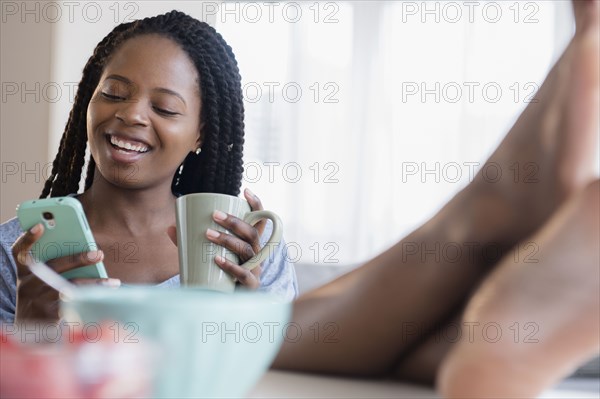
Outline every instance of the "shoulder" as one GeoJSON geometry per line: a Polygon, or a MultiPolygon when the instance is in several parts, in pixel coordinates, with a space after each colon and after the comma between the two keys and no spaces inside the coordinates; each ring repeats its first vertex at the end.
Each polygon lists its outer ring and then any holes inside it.
{"type": "Polygon", "coordinates": [[[0,242],[1,246],[0,251],[0,260],[2,264],[2,270],[0,270],[0,274],[11,273],[15,267],[13,258],[12,257],[12,246],[17,239],[23,232],[17,219],[13,218],[5,222],[0,225],[0,242]],[[13,266],[12,268],[6,267],[9,263],[13,266]]]}
{"type": "Polygon", "coordinates": [[[0,235],[1,239],[0,256],[0,323],[4,322],[13,323],[16,305],[16,266],[13,259],[11,247],[22,232],[18,219],[14,218],[0,225],[0,235]]]}
{"type": "Polygon", "coordinates": [[[0,225],[0,238],[2,246],[5,249],[11,247],[16,240],[23,232],[17,218],[13,218],[5,222],[0,225]]]}

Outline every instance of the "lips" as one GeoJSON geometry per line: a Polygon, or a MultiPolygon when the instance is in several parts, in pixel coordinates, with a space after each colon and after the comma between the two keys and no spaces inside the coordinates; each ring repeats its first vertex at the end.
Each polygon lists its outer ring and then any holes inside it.
{"type": "Polygon", "coordinates": [[[135,139],[121,134],[106,133],[106,139],[108,144],[110,156],[112,159],[118,162],[129,163],[136,162],[153,149],[148,143],[139,139],[135,139]]]}

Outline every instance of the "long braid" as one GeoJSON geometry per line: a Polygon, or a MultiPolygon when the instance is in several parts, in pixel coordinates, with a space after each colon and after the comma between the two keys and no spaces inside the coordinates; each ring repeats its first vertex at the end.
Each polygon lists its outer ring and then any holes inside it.
{"type": "MultiPolygon", "coordinates": [[[[239,195],[243,171],[244,113],[241,79],[236,60],[231,48],[213,28],[179,11],[172,11],[165,14],[119,25],[99,43],[85,67],[72,110],[61,140],[59,151],[53,163],[52,172],[45,184],[41,197],[66,195],[77,191],[81,179],[87,145],[86,122],[87,107],[105,66],[111,56],[124,41],[143,34],[160,34],[176,42],[188,55],[198,70],[201,97],[202,151],[199,155],[190,153],[183,162],[183,171],[180,176],[175,174],[172,184],[173,193],[180,194],[199,192],[212,192],[239,195]]],[[[96,166],[94,159],[90,157],[85,182],[86,190],[92,185],[96,166]]]]}
{"type": "Polygon", "coordinates": [[[243,100],[240,82],[241,80],[236,59],[231,48],[215,30],[211,32],[217,39],[215,47],[209,47],[209,51],[214,59],[224,60],[221,65],[212,63],[217,76],[222,79],[223,85],[223,91],[227,97],[226,103],[227,105],[226,116],[222,119],[224,128],[227,133],[222,136],[221,144],[227,146],[224,153],[225,163],[226,167],[219,170],[218,179],[225,187],[236,186],[235,176],[239,176],[243,173],[242,158],[242,154],[244,139],[243,135],[236,135],[235,132],[240,131],[244,132],[244,121],[243,100]]]}
{"type": "Polygon", "coordinates": [[[84,67],[82,76],[66,126],[61,139],[59,149],[53,164],[51,175],[46,181],[40,198],[62,196],[77,192],[83,166],[87,144],[86,123],[86,113],[89,102],[100,78],[104,62],[112,50],[110,45],[116,35],[127,28],[132,23],[127,23],[117,27],[98,44],[93,54],[84,67]]]}

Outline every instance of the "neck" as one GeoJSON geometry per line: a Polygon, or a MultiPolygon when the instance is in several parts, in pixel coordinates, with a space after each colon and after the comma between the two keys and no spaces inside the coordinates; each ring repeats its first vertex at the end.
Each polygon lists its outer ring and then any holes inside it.
{"type": "Polygon", "coordinates": [[[168,226],[175,224],[175,203],[176,197],[172,194],[170,184],[162,184],[155,187],[147,188],[129,189],[117,186],[104,179],[98,171],[95,172],[97,177],[89,189],[79,196],[89,222],[93,230],[117,232],[122,232],[132,236],[144,235],[151,231],[166,231],[168,226]]]}

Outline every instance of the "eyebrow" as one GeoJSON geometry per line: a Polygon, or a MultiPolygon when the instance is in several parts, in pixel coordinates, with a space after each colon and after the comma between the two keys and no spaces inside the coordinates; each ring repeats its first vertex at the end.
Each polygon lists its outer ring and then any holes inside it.
{"type": "MultiPolygon", "coordinates": [[[[154,91],[171,95],[173,95],[177,97],[187,106],[187,104],[183,97],[177,92],[170,89],[159,87],[151,90],[154,91]]],[[[115,80],[120,81],[127,84],[133,84],[133,82],[127,78],[120,75],[118,75],[112,74],[105,78],[107,79],[111,79],[115,80]]]]}

